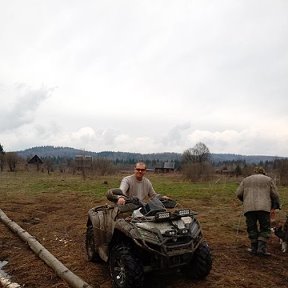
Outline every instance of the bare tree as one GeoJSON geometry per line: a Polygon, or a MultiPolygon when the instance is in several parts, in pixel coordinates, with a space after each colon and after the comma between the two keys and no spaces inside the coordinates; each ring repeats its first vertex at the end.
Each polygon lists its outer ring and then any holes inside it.
{"type": "Polygon", "coordinates": [[[97,175],[101,176],[110,175],[114,173],[115,173],[116,168],[114,164],[113,164],[111,160],[106,159],[102,158],[96,158],[98,159],[94,159],[93,164],[93,169],[96,174],[97,175]]]}
{"type": "Polygon", "coordinates": [[[2,145],[0,143],[0,171],[2,172],[4,168],[5,153],[5,152],[2,145]]]}
{"type": "Polygon", "coordinates": [[[184,179],[190,181],[207,181],[211,180],[212,176],[213,176],[214,170],[213,166],[208,162],[204,162],[202,163],[191,163],[184,165],[182,171],[184,179]]]}
{"type": "Polygon", "coordinates": [[[275,165],[277,168],[278,173],[280,180],[280,184],[286,186],[288,185],[288,159],[280,159],[282,160],[277,160],[275,165]]]}
{"type": "Polygon", "coordinates": [[[213,169],[211,163],[209,162],[211,155],[209,150],[207,146],[203,143],[199,142],[192,148],[185,150],[182,155],[182,169],[184,178],[191,181],[208,180],[210,179],[213,173],[213,169]]]}
{"type": "Polygon", "coordinates": [[[200,142],[199,142],[192,148],[190,148],[184,151],[182,155],[182,163],[186,164],[189,163],[202,163],[206,162],[210,160],[211,154],[208,148],[204,143],[200,142]]]}
{"type": "Polygon", "coordinates": [[[11,172],[15,172],[16,170],[16,165],[19,159],[16,153],[14,152],[8,152],[5,154],[5,158],[9,168],[10,173],[11,172]]]}
{"type": "Polygon", "coordinates": [[[50,158],[46,158],[44,161],[44,165],[46,168],[49,175],[54,169],[53,160],[50,158]]]}

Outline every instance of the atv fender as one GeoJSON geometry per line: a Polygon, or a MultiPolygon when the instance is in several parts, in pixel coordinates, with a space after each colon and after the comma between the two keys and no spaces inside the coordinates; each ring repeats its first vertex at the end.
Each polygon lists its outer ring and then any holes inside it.
{"type": "Polygon", "coordinates": [[[130,223],[129,223],[123,219],[119,218],[121,219],[117,219],[116,223],[115,221],[115,225],[114,229],[119,231],[121,232],[128,237],[133,239],[134,240],[140,238],[139,232],[138,231],[136,227],[135,229],[135,226],[130,223]]]}
{"type": "Polygon", "coordinates": [[[115,206],[105,205],[90,209],[88,213],[88,217],[89,219],[87,225],[89,225],[89,221],[91,224],[92,222],[95,247],[95,250],[99,255],[102,260],[106,262],[108,261],[109,251],[109,245],[111,241],[113,235],[115,223],[116,218],[119,213],[119,209],[115,206]]]}

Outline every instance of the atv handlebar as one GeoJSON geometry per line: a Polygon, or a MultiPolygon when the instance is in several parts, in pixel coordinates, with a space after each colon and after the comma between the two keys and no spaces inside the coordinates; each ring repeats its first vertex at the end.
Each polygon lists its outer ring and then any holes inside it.
{"type": "MultiPolygon", "coordinates": [[[[127,197],[127,196],[123,194],[122,190],[119,188],[112,188],[114,189],[109,189],[106,196],[107,196],[107,199],[112,202],[117,203],[119,196],[123,197],[125,200],[125,204],[129,204],[131,203],[136,205],[140,207],[142,207],[146,204],[140,201],[139,198],[135,197],[127,197]]],[[[175,207],[177,203],[176,201],[169,198],[163,197],[162,197],[159,195],[158,199],[161,201],[165,208],[173,208],[175,207]]]]}
{"type": "Polygon", "coordinates": [[[141,206],[145,205],[138,199],[140,198],[134,197],[129,197],[131,198],[124,196],[125,200],[128,205],[130,203],[141,206]]]}

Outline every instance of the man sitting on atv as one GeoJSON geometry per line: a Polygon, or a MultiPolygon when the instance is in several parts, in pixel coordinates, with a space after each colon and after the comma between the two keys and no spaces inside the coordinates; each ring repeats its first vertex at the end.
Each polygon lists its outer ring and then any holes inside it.
{"type": "Polygon", "coordinates": [[[151,199],[155,197],[160,198],[164,200],[170,199],[169,197],[158,194],[155,191],[150,180],[145,177],[144,176],[146,172],[146,166],[144,162],[139,162],[135,164],[134,174],[124,177],[121,182],[119,189],[112,189],[108,190],[107,195],[107,199],[113,202],[115,202],[119,205],[124,205],[126,202],[126,197],[130,198],[134,197],[138,198],[142,202],[146,200],[151,199]]]}

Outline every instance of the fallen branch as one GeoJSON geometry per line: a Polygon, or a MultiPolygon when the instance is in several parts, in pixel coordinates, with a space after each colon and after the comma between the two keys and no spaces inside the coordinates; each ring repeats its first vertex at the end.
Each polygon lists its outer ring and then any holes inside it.
{"type": "Polygon", "coordinates": [[[94,288],[88,284],[76,275],[73,273],[56,258],[43,246],[32,236],[18,225],[18,224],[8,218],[4,212],[0,208],[0,218],[3,223],[7,226],[15,233],[25,242],[28,244],[32,251],[57,273],[57,275],[68,283],[70,287],[75,288],[94,288]]]}

